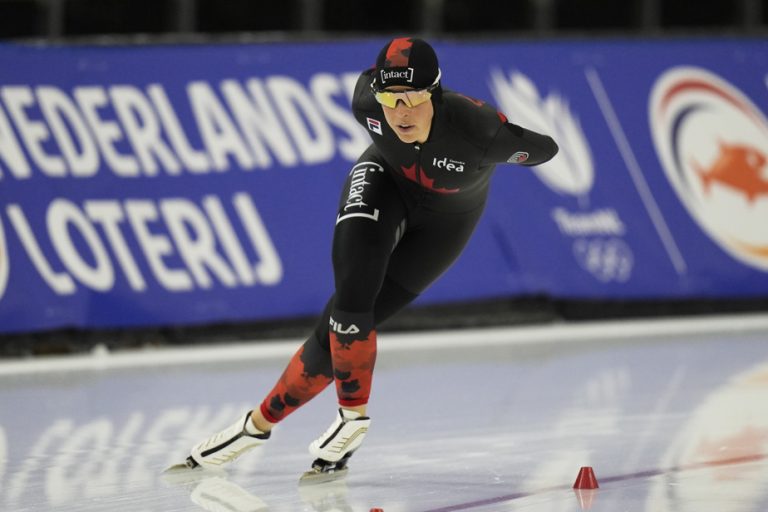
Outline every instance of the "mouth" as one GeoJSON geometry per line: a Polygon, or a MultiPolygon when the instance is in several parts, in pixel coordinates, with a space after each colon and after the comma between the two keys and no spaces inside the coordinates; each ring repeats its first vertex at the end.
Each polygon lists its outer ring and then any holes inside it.
{"type": "Polygon", "coordinates": [[[414,129],[414,125],[406,124],[398,124],[397,127],[400,132],[404,133],[408,133],[414,129]]]}

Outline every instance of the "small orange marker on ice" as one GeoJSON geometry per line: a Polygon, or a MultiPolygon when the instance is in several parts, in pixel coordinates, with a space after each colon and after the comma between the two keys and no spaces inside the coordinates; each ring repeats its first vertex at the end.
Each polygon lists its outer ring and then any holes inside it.
{"type": "Polygon", "coordinates": [[[594,489],[599,488],[599,486],[592,467],[581,467],[576,480],[573,486],[574,489],[594,489]]]}

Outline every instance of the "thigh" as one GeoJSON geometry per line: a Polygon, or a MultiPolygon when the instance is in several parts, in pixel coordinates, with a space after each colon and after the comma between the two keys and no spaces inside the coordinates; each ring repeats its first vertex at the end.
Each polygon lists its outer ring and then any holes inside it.
{"type": "Polygon", "coordinates": [[[471,237],[484,209],[484,204],[473,211],[459,213],[439,213],[423,212],[413,215],[413,225],[409,227],[391,255],[387,275],[405,289],[416,294],[420,294],[452,265],[460,255],[471,237]]]}
{"type": "Polygon", "coordinates": [[[385,162],[374,148],[369,148],[352,168],[343,187],[336,219],[333,242],[333,262],[336,291],[336,307],[346,311],[360,311],[372,309],[376,296],[382,285],[391,253],[401,233],[406,215],[406,207],[385,162]]]}

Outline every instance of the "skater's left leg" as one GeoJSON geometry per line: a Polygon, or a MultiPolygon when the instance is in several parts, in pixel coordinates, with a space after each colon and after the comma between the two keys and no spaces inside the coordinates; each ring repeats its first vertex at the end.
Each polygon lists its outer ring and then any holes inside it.
{"type": "MultiPolygon", "coordinates": [[[[410,300],[387,302],[385,295],[415,298],[418,292],[423,291],[453,263],[463,250],[482,213],[482,205],[469,211],[450,215],[423,212],[410,229],[401,239],[387,261],[387,275],[382,281],[388,284],[386,293],[377,291],[376,308],[380,316],[365,311],[350,313],[340,308],[352,308],[356,304],[368,305],[365,286],[352,274],[347,286],[341,287],[337,281],[337,300],[331,321],[330,342],[339,402],[342,407],[334,423],[322,436],[310,445],[310,452],[318,458],[313,465],[313,470],[304,476],[309,478],[344,469],[348,458],[359,447],[369,428],[370,420],[361,409],[367,402],[375,356],[375,329],[367,330],[367,321],[373,323],[373,317],[380,320],[400,309],[410,300]],[[343,298],[339,290],[344,290],[350,294],[343,298]]],[[[355,265],[345,265],[345,258],[334,255],[335,272],[348,272],[355,269],[355,265]]],[[[348,250],[350,244],[343,244],[341,249],[348,250]]],[[[370,253],[368,258],[375,259],[370,253]]]]}
{"type": "Polygon", "coordinates": [[[368,402],[377,352],[377,333],[375,323],[375,303],[385,278],[386,270],[394,239],[394,227],[378,224],[367,218],[351,218],[337,225],[333,246],[333,261],[336,293],[329,318],[328,335],[338,402],[342,408],[365,414],[365,408],[368,402]]]}
{"type": "Polygon", "coordinates": [[[374,311],[377,299],[385,279],[390,256],[405,228],[407,208],[390,172],[384,170],[388,165],[372,146],[361,157],[350,173],[341,196],[333,238],[332,253],[335,293],[327,328],[339,406],[364,415],[369,397],[377,349],[377,337],[374,311]]]}
{"type": "Polygon", "coordinates": [[[273,389],[254,413],[254,422],[265,431],[320,393],[334,379],[340,404],[343,408],[364,414],[370,390],[371,378],[376,355],[375,315],[381,312],[387,316],[416,297],[393,283],[384,283],[388,260],[405,226],[406,208],[390,175],[374,162],[381,161],[372,148],[363,154],[348,176],[340,200],[333,242],[334,274],[336,293],[328,303],[313,334],[293,357],[273,389]],[[385,304],[380,306],[379,295],[385,296],[385,304]]]}
{"type": "Polygon", "coordinates": [[[385,162],[373,152],[365,154],[351,172],[341,198],[333,240],[332,257],[334,274],[335,294],[328,321],[328,337],[339,408],[336,418],[329,429],[309,446],[309,450],[317,459],[312,466],[319,472],[333,471],[346,464],[346,459],[361,444],[370,424],[370,419],[366,415],[377,351],[377,337],[375,313],[376,304],[384,283],[390,256],[405,227],[407,209],[390,173],[384,171],[385,162]]]}

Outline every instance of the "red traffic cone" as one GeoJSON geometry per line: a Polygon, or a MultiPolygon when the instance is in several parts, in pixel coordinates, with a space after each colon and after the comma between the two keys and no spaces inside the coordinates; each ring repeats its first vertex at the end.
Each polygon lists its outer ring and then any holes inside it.
{"type": "Polygon", "coordinates": [[[581,467],[576,480],[573,486],[574,489],[594,489],[599,488],[599,486],[592,467],[581,467]]]}

